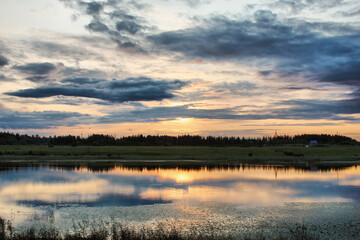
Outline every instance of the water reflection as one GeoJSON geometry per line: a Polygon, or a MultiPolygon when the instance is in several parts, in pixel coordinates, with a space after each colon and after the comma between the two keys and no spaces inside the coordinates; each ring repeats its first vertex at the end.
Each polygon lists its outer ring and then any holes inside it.
{"type": "MultiPolygon", "coordinates": [[[[217,170],[221,169],[228,170],[262,169],[287,171],[288,170],[325,172],[345,170],[358,165],[358,162],[345,162],[341,163],[337,162],[333,163],[329,162],[325,163],[321,162],[314,163],[308,162],[289,162],[288,164],[284,163],[280,165],[252,164],[227,164],[207,163],[205,164],[200,161],[195,161],[185,160],[183,161],[128,161],[121,164],[121,166],[125,166],[129,169],[139,171],[160,169],[158,168],[167,169],[174,169],[179,168],[185,170],[202,170],[206,168],[208,170],[217,170]]],[[[90,163],[74,162],[63,163],[61,162],[48,164],[44,164],[20,162],[8,162],[6,163],[0,162],[0,172],[18,170],[29,168],[37,170],[46,167],[59,170],[73,170],[85,168],[92,172],[103,172],[112,171],[118,164],[111,162],[88,162],[90,163]]]]}
{"type": "Polygon", "coordinates": [[[94,169],[82,166],[71,167],[45,166],[7,168],[0,172],[0,215],[4,215],[6,211],[24,211],[36,207],[53,206],[59,208],[69,206],[84,206],[89,207],[112,206],[130,206],[169,203],[176,201],[210,201],[243,205],[271,205],[289,202],[360,202],[360,168],[354,166],[346,168],[311,171],[307,169],[285,168],[278,166],[263,166],[237,165],[239,166],[203,167],[197,169],[169,168],[133,168],[118,166],[94,169]]]}

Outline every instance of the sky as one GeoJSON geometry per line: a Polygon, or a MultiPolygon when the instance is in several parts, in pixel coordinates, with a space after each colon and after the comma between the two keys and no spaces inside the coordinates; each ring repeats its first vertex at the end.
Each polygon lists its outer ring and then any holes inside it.
{"type": "Polygon", "coordinates": [[[360,139],[360,3],[356,0],[143,0],[0,0],[0,131],[45,135],[72,135],[109,134],[117,137],[142,134],[237,136],[252,137],[273,136],[276,130],[278,135],[315,134],[339,134],[360,139]]]}

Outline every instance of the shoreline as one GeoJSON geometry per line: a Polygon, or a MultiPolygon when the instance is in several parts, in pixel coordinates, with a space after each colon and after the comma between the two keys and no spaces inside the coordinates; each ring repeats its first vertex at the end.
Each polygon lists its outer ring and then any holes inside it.
{"type": "Polygon", "coordinates": [[[321,169],[342,168],[356,165],[360,165],[360,146],[338,146],[316,147],[287,146],[267,147],[192,147],[138,146],[79,146],[75,147],[67,146],[60,146],[50,147],[43,145],[0,145],[0,167],[18,167],[32,165],[75,166],[76,167],[80,166],[103,167],[108,167],[119,166],[140,168],[143,167],[160,167],[170,168],[177,167],[184,168],[217,167],[222,167],[244,165],[259,165],[283,167],[292,167],[311,170],[321,169]]]}
{"type": "Polygon", "coordinates": [[[186,169],[207,167],[210,168],[227,168],[247,166],[265,166],[277,168],[293,168],[314,171],[318,170],[339,169],[360,165],[360,159],[355,157],[304,157],[300,158],[278,157],[236,158],[213,158],[209,159],[199,158],[188,158],[158,159],[134,158],[130,159],[112,158],[104,158],[84,155],[75,157],[63,156],[3,156],[0,156],[0,168],[48,166],[59,167],[76,167],[101,168],[108,169],[117,166],[132,168],[182,168],[186,169]]]}

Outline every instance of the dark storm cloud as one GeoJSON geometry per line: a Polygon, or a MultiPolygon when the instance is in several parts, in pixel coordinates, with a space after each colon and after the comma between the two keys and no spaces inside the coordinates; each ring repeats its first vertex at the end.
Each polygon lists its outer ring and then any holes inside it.
{"type": "Polygon", "coordinates": [[[73,126],[78,124],[83,123],[88,119],[88,115],[80,114],[81,113],[67,112],[48,111],[40,112],[19,112],[8,110],[3,110],[0,119],[0,128],[5,129],[42,129],[53,128],[59,126],[73,126]]]}
{"type": "Polygon", "coordinates": [[[273,22],[272,18],[265,17],[266,14],[262,14],[262,17],[257,16],[259,22],[241,21],[236,21],[228,19],[224,17],[217,17],[207,21],[201,26],[178,31],[164,32],[157,35],[148,36],[155,45],[175,52],[179,52],[190,57],[196,57],[222,59],[230,58],[241,59],[252,57],[283,56],[288,52],[283,50],[284,44],[288,45],[292,38],[304,38],[303,34],[296,34],[292,33],[293,29],[288,26],[283,26],[276,24],[270,24],[273,22]]]}
{"type": "Polygon", "coordinates": [[[158,48],[166,49],[170,52],[180,53],[189,58],[203,58],[212,60],[239,61],[247,64],[251,62],[263,67],[269,66],[273,70],[260,72],[264,77],[276,72],[280,77],[302,76],[310,80],[329,82],[348,85],[350,80],[359,82],[358,65],[358,60],[360,56],[360,31],[354,26],[350,24],[327,22],[308,22],[292,19],[279,20],[276,15],[269,11],[260,10],[255,13],[252,20],[238,20],[220,16],[205,20],[198,26],[182,30],[165,32],[149,36],[148,39],[158,48]]]}
{"type": "Polygon", "coordinates": [[[0,67],[4,66],[9,64],[9,62],[7,58],[1,55],[0,56],[0,67]]]}
{"type": "MultiPolygon", "coordinates": [[[[200,26],[183,30],[165,32],[155,35],[149,36],[149,38],[154,44],[165,48],[171,51],[182,53],[190,57],[197,57],[221,59],[242,59],[266,57],[277,58],[292,58],[296,56],[309,59],[315,55],[327,55],[348,54],[355,51],[359,45],[356,41],[351,41],[351,36],[335,37],[325,37],[314,30],[328,28],[334,31],[334,27],[335,23],[325,23],[319,24],[297,21],[285,22],[283,23],[278,21],[276,15],[268,11],[257,11],[254,15],[254,21],[246,20],[242,21],[238,20],[233,20],[220,16],[207,20],[200,26]]],[[[349,28],[348,31],[352,32],[355,28],[349,28]]]]}
{"type": "Polygon", "coordinates": [[[50,73],[56,70],[57,69],[55,65],[51,63],[46,62],[44,63],[30,63],[25,65],[13,66],[13,68],[23,73],[34,75],[45,75],[50,73]]]}
{"type": "Polygon", "coordinates": [[[79,78],[70,78],[62,80],[62,83],[67,83],[69,84],[56,85],[39,87],[39,88],[19,90],[20,91],[4,93],[8,95],[26,98],[42,98],[56,96],[67,96],[91,98],[98,99],[115,103],[120,103],[132,101],[160,101],[164,99],[172,98],[175,96],[174,91],[178,90],[187,85],[189,83],[179,80],[169,81],[161,80],[157,81],[153,79],[144,77],[137,78],[129,78],[122,80],[115,80],[109,81],[97,79],[79,78]]]}
{"type": "Polygon", "coordinates": [[[115,0],[99,1],[93,1],[88,3],[78,0],[60,0],[73,9],[78,10],[83,14],[90,16],[92,19],[90,23],[85,26],[89,31],[101,33],[112,41],[116,43],[121,50],[134,52],[145,53],[146,51],[140,46],[138,36],[142,36],[141,30],[148,28],[145,21],[139,16],[134,14],[133,12],[137,12],[146,8],[146,5],[138,3],[135,1],[124,0],[126,1],[115,0]],[[102,11],[106,7],[107,11],[102,11]]]}

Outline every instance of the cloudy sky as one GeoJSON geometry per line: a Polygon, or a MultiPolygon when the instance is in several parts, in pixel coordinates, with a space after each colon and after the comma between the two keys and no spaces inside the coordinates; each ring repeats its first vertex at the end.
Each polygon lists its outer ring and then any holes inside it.
{"type": "Polygon", "coordinates": [[[273,135],[276,129],[281,134],[289,135],[311,133],[341,134],[360,139],[360,3],[355,0],[140,0],[0,0],[0,130],[41,135],[63,134],[82,135],[100,133],[120,136],[138,134],[165,134],[172,135],[187,134],[241,136],[249,137],[273,135]]]}

